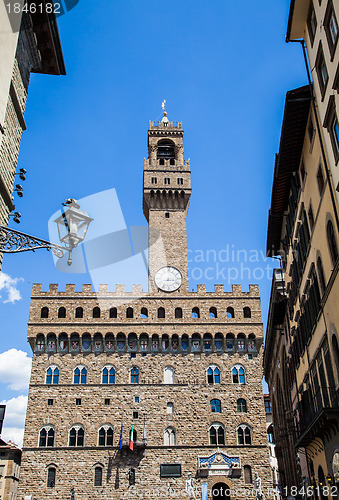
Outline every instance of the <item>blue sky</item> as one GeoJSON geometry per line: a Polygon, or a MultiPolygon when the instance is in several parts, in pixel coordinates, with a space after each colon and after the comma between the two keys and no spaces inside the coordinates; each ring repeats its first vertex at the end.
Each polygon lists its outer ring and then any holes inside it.
{"type": "MultiPolygon", "coordinates": [[[[168,2],[161,0],[130,0],[107,2],[80,1],[74,9],[58,20],[67,76],[31,75],[26,115],[27,130],[23,135],[18,166],[27,170],[23,199],[15,198],[16,209],[23,215],[19,230],[48,239],[48,220],[66,197],[79,199],[115,187],[127,227],[145,225],[142,209],[142,183],[143,159],[147,154],[147,121],[161,119],[161,101],[166,98],[169,120],[183,122],[185,158],[191,158],[192,194],[188,218],[188,247],[190,251],[190,287],[194,288],[197,282],[205,282],[210,290],[215,283],[224,283],[229,290],[232,283],[240,283],[248,290],[248,283],[259,282],[265,327],[270,289],[271,270],[278,262],[265,258],[266,231],[275,153],[278,149],[285,96],[287,91],[307,83],[300,45],[284,43],[290,0],[203,0],[187,0],[168,2]],[[239,260],[232,262],[232,251],[242,250],[239,260]],[[205,275],[205,267],[212,267],[208,279],[205,275]],[[245,254],[252,262],[244,261],[245,254]]],[[[0,291],[1,342],[0,353],[15,349],[30,353],[26,339],[31,283],[41,282],[45,290],[49,283],[89,282],[88,275],[69,275],[56,270],[50,253],[41,251],[5,256],[2,271],[12,278],[23,278],[15,284],[23,299],[7,303],[5,288],[0,291]]],[[[8,388],[9,381],[0,369],[0,401],[25,395],[25,388],[8,388]]],[[[102,225],[109,225],[112,214],[107,206],[102,208],[102,225]]]]}

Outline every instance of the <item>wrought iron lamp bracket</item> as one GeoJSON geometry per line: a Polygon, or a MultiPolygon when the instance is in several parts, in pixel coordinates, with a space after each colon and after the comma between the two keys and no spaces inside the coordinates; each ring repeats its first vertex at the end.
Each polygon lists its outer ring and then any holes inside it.
{"type": "Polygon", "coordinates": [[[65,249],[67,251],[69,250],[60,246],[39,238],[8,228],[4,226],[0,225],[0,252],[5,253],[16,253],[28,251],[34,251],[41,248],[44,248],[48,250],[52,250],[55,256],[59,258],[63,257],[65,249]]]}

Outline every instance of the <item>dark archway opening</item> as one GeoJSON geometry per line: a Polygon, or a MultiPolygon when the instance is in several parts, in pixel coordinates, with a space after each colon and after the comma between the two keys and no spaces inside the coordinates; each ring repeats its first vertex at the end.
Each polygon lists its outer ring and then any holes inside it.
{"type": "Polygon", "coordinates": [[[220,482],[215,484],[212,488],[212,499],[215,500],[231,500],[230,494],[230,490],[227,484],[220,482]]]}

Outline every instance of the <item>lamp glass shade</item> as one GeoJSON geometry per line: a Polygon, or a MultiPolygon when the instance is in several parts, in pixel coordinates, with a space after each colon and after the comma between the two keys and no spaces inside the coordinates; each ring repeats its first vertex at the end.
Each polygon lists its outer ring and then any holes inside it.
{"type": "Polygon", "coordinates": [[[57,223],[59,238],[60,242],[64,244],[66,247],[71,249],[76,247],[80,243],[84,240],[90,223],[93,219],[89,217],[87,213],[71,205],[65,212],[54,221],[57,223]]]}

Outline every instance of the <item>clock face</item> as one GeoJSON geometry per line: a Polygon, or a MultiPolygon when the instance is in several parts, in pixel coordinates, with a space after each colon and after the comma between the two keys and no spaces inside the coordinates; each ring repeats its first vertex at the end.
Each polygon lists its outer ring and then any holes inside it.
{"type": "Polygon", "coordinates": [[[162,290],[167,292],[171,292],[177,290],[180,286],[182,282],[182,277],[180,271],[174,267],[165,266],[156,272],[155,279],[155,283],[158,288],[162,290]]]}

